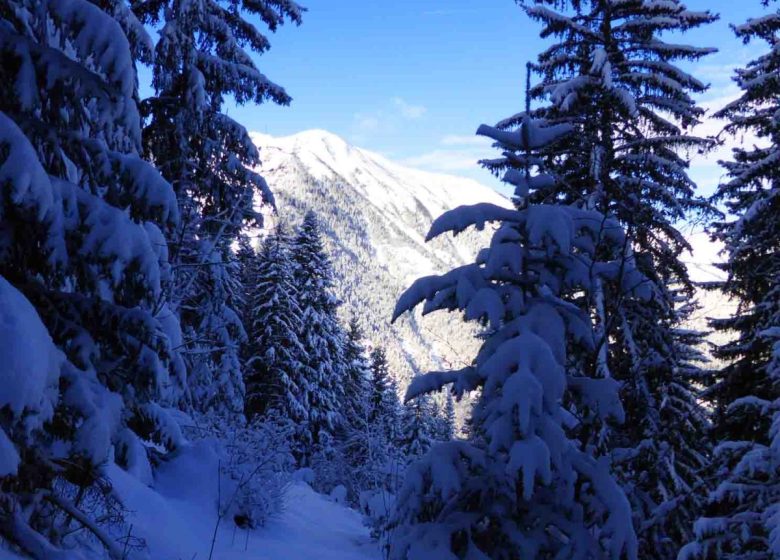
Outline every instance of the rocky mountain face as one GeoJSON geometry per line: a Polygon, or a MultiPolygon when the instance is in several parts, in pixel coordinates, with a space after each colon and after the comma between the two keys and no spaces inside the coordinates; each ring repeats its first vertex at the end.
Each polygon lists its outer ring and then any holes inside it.
{"type": "Polygon", "coordinates": [[[313,210],[319,215],[335,270],[337,295],[344,301],[341,311],[345,321],[354,315],[361,321],[370,344],[385,346],[396,377],[402,387],[416,373],[463,366],[473,358],[478,347],[473,332],[459,317],[440,314],[405,316],[392,325],[390,319],[398,296],[418,277],[442,272],[473,261],[478,250],[487,244],[492,231],[466,232],[455,237],[448,236],[426,243],[425,236],[433,220],[447,210],[465,204],[489,202],[508,207],[511,202],[493,190],[473,180],[410,169],[394,163],[377,154],[352,146],[333,134],[318,129],[280,138],[257,134],[251,136],[261,151],[262,166],[260,170],[277,198],[278,216],[270,219],[297,225],[306,211],[313,210]]]}

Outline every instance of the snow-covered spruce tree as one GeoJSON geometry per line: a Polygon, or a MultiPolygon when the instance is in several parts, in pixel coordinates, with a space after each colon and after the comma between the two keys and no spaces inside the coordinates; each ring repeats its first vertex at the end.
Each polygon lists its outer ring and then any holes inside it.
{"type": "Polygon", "coordinates": [[[82,0],[35,2],[9,0],[0,5],[0,184],[3,194],[0,204],[0,303],[2,352],[0,413],[0,532],[5,542],[34,558],[73,558],[76,554],[65,550],[88,534],[116,560],[123,554],[101,520],[113,501],[102,468],[112,460],[145,482],[152,481],[148,453],[161,454],[180,445],[180,432],[163,407],[184,390],[183,369],[173,349],[181,335],[167,308],[162,287],[169,273],[164,231],[174,228],[179,215],[171,186],[139,156],[141,141],[134,59],[151,54],[149,37],[122,2],[93,3],[82,0]],[[87,530],[74,532],[76,520],[87,530]]]}
{"type": "Polygon", "coordinates": [[[402,443],[402,434],[403,408],[399,400],[396,385],[390,372],[386,355],[383,347],[375,346],[370,355],[370,376],[367,408],[368,420],[366,424],[370,465],[363,491],[359,494],[359,506],[372,530],[372,535],[384,543],[387,535],[386,531],[388,519],[393,507],[394,498],[403,480],[403,475],[407,462],[402,443]]]}
{"type": "Polygon", "coordinates": [[[424,455],[438,439],[439,429],[439,419],[436,404],[429,394],[421,394],[405,404],[402,415],[401,424],[400,444],[403,455],[408,462],[414,462],[424,455]]]}
{"type": "Polygon", "coordinates": [[[619,380],[628,420],[618,429],[593,435],[614,452],[618,475],[630,495],[641,549],[656,558],[674,558],[682,544],[690,538],[690,524],[706,499],[706,488],[700,473],[709,451],[706,413],[696,398],[697,364],[687,361],[691,354],[686,333],[678,329],[683,317],[676,305],[677,292],[682,288],[690,298],[693,289],[681,257],[690,247],[675,224],[711,213],[709,204],[695,194],[695,186],[688,176],[686,154],[707,148],[710,141],[693,136],[690,129],[704,114],[691,97],[707,86],[680,68],[679,63],[698,60],[714,50],[663,41],[663,33],[684,32],[715,20],[709,12],[691,12],[678,0],[573,1],[529,0],[521,3],[531,18],[542,23],[544,37],[555,37],[555,42],[539,56],[534,68],[542,81],[528,92],[540,104],[531,115],[575,127],[577,132],[541,152],[547,175],[527,185],[522,169],[524,163],[515,146],[503,142],[501,133],[521,125],[523,112],[483,131],[505,151],[504,157],[484,163],[496,172],[510,170],[505,180],[519,185],[532,203],[563,202],[598,211],[619,221],[627,232],[627,244],[635,251],[637,268],[653,283],[653,301],[638,303],[626,300],[612,278],[599,281],[583,306],[597,317],[596,329],[599,340],[616,339],[614,344],[599,343],[598,374],[619,380]]]}
{"type": "Polygon", "coordinates": [[[372,378],[371,365],[365,353],[363,332],[358,320],[353,316],[348,325],[344,345],[344,358],[345,366],[343,406],[342,410],[345,417],[345,424],[349,425],[359,419],[360,423],[364,423],[370,416],[372,391],[373,387],[371,383],[372,378]]]}
{"type": "Polygon", "coordinates": [[[244,283],[246,290],[244,320],[249,340],[244,348],[244,369],[246,390],[245,411],[248,421],[272,412],[290,420],[302,430],[308,419],[308,392],[310,388],[306,378],[302,376],[302,365],[305,361],[305,351],[298,337],[302,329],[302,312],[296,300],[297,294],[293,281],[292,263],[289,252],[289,240],[283,228],[279,226],[274,232],[264,239],[259,254],[245,252],[244,271],[244,283]]]}
{"type": "Polygon", "coordinates": [[[448,391],[445,396],[444,407],[440,410],[437,424],[435,437],[437,441],[450,441],[455,438],[456,425],[456,421],[454,405],[454,400],[451,392],[448,391]]]}
{"type": "Polygon", "coordinates": [[[298,337],[304,349],[304,360],[300,373],[306,393],[305,399],[308,421],[301,429],[298,460],[303,465],[308,465],[313,452],[320,454],[320,460],[327,461],[327,456],[332,450],[334,434],[344,421],[343,412],[340,407],[344,400],[344,381],[346,374],[346,364],[344,352],[345,335],[337,316],[338,301],[333,292],[333,277],[330,262],[323,245],[317,217],[313,212],[308,212],[298,229],[291,245],[291,256],[293,263],[293,279],[297,292],[297,301],[302,313],[302,327],[298,337]]]}
{"type": "Polygon", "coordinates": [[[389,371],[389,366],[384,348],[377,346],[372,351],[370,356],[371,378],[372,391],[370,411],[370,422],[382,425],[385,438],[389,445],[395,446],[400,442],[401,432],[402,407],[398,395],[397,386],[389,371]]]}
{"type": "MultiPolygon", "coordinates": [[[[363,347],[364,335],[357,318],[353,317],[349,323],[344,344],[345,373],[343,381],[343,395],[342,410],[345,420],[341,428],[340,439],[347,442],[352,440],[351,433],[358,433],[365,434],[370,418],[371,397],[372,393],[370,364],[363,347]]],[[[349,463],[356,467],[366,462],[365,448],[359,443],[355,446],[350,444],[347,453],[349,463]]]]}
{"type": "Polygon", "coordinates": [[[146,121],[143,138],[145,152],[175,189],[183,217],[178,228],[171,231],[171,253],[175,274],[169,289],[185,335],[183,343],[190,373],[194,409],[235,419],[241,410],[243,390],[238,351],[244,337],[236,311],[235,258],[231,246],[244,223],[260,221],[252,206],[255,200],[270,204],[274,201],[262,177],[251,170],[259,163],[257,150],[243,127],[223,112],[223,101],[228,95],[238,103],[273,101],[285,105],[291,100],[281,87],[269,81],[256,67],[249,53],[261,53],[269,48],[268,39],[256,27],[251,17],[263,22],[272,32],[287,19],[301,23],[301,8],[290,0],[208,0],[188,2],[176,0],[133,0],[132,8],[143,22],[155,27],[159,34],[153,66],[154,96],[144,101],[141,108],[146,121]]]}
{"type": "MultiPolygon", "coordinates": [[[[581,357],[597,353],[597,341],[589,314],[578,305],[604,278],[618,278],[627,298],[649,299],[652,291],[636,268],[620,225],[594,211],[563,205],[526,204],[520,190],[515,211],[485,203],[457,208],[436,219],[427,238],[495,221],[501,222],[489,247],[478,253],[477,262],[454,269],[447,274],[419,279],[400,297],[394,317],[425,301],[423,312],[462,310],[466,320],[479,320],[485,327],[484,342],[472,365],[458,371],[432,373],[415,378],[407,393],[408,399],[450,384],[457,395],[481,389],[471,417],[472,442],[454,441],[439,444],[408,470],[395,515],[390,558],[419,559],[491,558],[496,560],[528,558],[637,558],[637,546],[629,502],[610,469],[610,460],[583,436],[611,418],[623,419],[616,380],[594,376],[581,357]],[[597,260],[596,250],[613,258],[597,260]]],[[[543,126],[526,118],[522,131],[504,134],[505,141],[525,148],[528,161],[538,161],[536,152],[572,130],[566,125],[543,126]]],[[[526,167],[526,180],[538,181],[526,167]]]]}
{"type": "Polygon", "coordinates": [[[372,404],[373,386],[371,382],[372,370],[363,345],[363,332],[356,318],[352,318],[347,329],[344,351],[346,369],[343,382],[343,400],[341,408],[345,420],[336,432],[336,442],[338,462],[333,483],[345,485],[350,502],[357,505],[365,494],[385,489],[389,461],[392,451],[392,444],[385,436],[386,428],[382,418],[372,414],[372,404]]]}
{"type": "Polygon", "coordinates": [[[185,304],[187,310],[182,316],[186,348],[183,352],[189,365],[188,385],[192,404],[195,411],[206,415],[210,422],[220,422],[226,419],[240,422],[244,407],[245,388],[242,374],[241,348],[248,340],[240,315],[242,286],[237,258],[227,243],[221,243],[221,247],[215,249],[212,238],[204,238],[198,244],[200,270],[194,278],[193,292],[201,295],[185,304]],[[191,311],[189,317],[198,322],[190,324],[186,318],[191,311]]]}
{"type": "Polygon", "coordinates": [[[722,266],[728,278],[718,287],[739,305],[735,316],[711,322],[716,330],[730,334],[732,339],[716,349],[715,355],[727,364],[715,376],[715,381],[704,394],[714,408],[714,434],[717,441],[712,471],[716,484],[703,517],[696,523],[696,540],[684,549],[681,558],[767,560],[780,558],[780,519],[777,514],[780,496],[780,383],[776,340],[780,329],[780,168],[777,163],[780,153],[780,124],[776,118],[780,107],[780,54],[778,40],[780,29],[780,12],[773,8],[767,14],[735,27],[736,35],[746,41],[768,42],[769,50],[736,72],[735,80],[743,92],[739,98],[719,111],[716,116],[727,119],[726,133],[757,135],[758,142],[733,149],[733,160],[722,162],[729,178],[719,186],[714,198],[726,205],[731,215],[713,224],[714,237],[724,243],[727,262],[722,266]]]}

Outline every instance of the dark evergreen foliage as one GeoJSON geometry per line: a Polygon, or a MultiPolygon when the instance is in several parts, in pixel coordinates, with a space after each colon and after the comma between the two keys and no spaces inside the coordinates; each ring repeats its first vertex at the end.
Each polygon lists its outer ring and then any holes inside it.
{"type": "Polygon", "coordinates": [[[725,133],[739,135],[753,133],[759,141],[734,148],[732,160],[722,162],[728,177],[718,188],[713,200],[724,203],[731,215],[715,222],[712,229],[715,238],[724,243],[727,260],[723,267],[728,276],[725,282],[715,286],[739,305],[733,317],[712,320],[712,327],[731,336],[730,341],[716,348],[715,355],[726,364],[717,374],[704,395],[714,409],[714,435],[718,442],[711,471],[716,486],[710,496],[710,503],[696,526],[696,540],[684,550],[682,558],[775,560],[780,557],[780,375],[778,355],[780,335],[780,168],[777,163],[780,152],[780,124],[777,117],[780,106],[780,52],[778,48],[780,12],[770,8],[767,14],[735,27],[736,34],[748,44],[766,43],[769,49],[738,70],[734,79],[741,89],[741,96],[719,111],[718,116],[727,120],[725,133]]]}
{"type": "Polygon", "coordinates": [[[384,424],[386,440],[394,443],[399,441],[400,434],[401,405],[398,396],[397,384],[390,373],[385,351],[380,345],[371,350],[370,363],[372,378],[372,388],[370,414],[371,422],[384,424]]]}
{"type": "Polygon", "coordinates": [[[657,2],[592,0],[586,1],[529,0],[521,3],[527,14],[543,25],[542,36],[555,39],[531,67],[541,82],[529,87],[529,96],[540,104],[527,112],[551,125],[570,125],[575,131],[538,152],[546,174],[529,182],[523,170],[538,161],[527,161],[519,145],[506,140],[527,118],[523,112],[481,131],[497,140],[504,157],[482,162],[517,187],[519,197],[531,203],[575,204],[617,219],[626,231],[626,247],[654,294],[650,302],[632,302],[625,295],[627,287],[607,277],[597,283],[588,300],[577,302],[597,318],[598,352],[584,359],[596,374],[619,380],[628,420],[622,426],[586,435],[590,443],[610,449],[620,478],[630,496],[641,549],[656,558],[675,558],[680,547],[691,537],[692,521],[706,500],[706,484],[701,474],[710,452],[707,414],[697,397],[696,383],[703,377],[694,347],[697,338],[679,329],[687,313],[679,303],[679,293],[690,299],[694,292],[682,256],[691,248],[678,227],[681,220],[699,220],[715,215],[709,203],[695,193],[696,186],[688,176],[686,156],[708,149],[713,141],[692,135],[691,129],[705,113],[693,98],[708,86],[681,68],[682,63],[700,60],[715,49],[695,47],[664,39],[664,33],[683,32],[711,23],[717,18],[708,12],[691,11],[679,0],[657,2]]]}
{"type": "Polygon", "coordinates": [[[169,230],[175,275],[168,287],[183,329],[194,409],[235,419],[242,407],[244,389],[238,349],[245,337],[237,313],[237,280],[231,243],[237,238],[243,224],[259,224],[253,203],[273,204],[273,198],[263,178],[252,170],[259,164],[259,153],[242,125],[226,115],[223,106],[227,95],[239,103],[272,101],[286,105],[291,100],[284,90],[259,72],[249,53],[263,53],[270,43],[249,18],[257,18],[273,32],[288,19],[300,24],[302,8],[288,0],[181,2],[177,0],[136,0],[131,4],[139,19],[159,31],[153,66],[154,96],[144,101],[141,108],[145,121],[143,144],[145,154],[173,186],[183,218],[177,228],[169,230]]]}
{"type": "Polygon", "coordinates": [[[293,281],[297,291],[297,301],[302,313],[302,327],[298,337],[304,349],[304,358],[300,375],[304,389],[308,420],[305,426],[300,427],[299,441],[302,451],[301,462],[306,464],[312,452],[327,453],[333,444],[335,432],[345,421],[341,405],[344,401],[344,382],[346,374],[346,366],[343,330],[337,318],[338,301],[333,293],[333,279],[329,260],[323,246],[317,217],[311,212],[306,215],[291,244],[291,258],[293,262],[293,281]]]}
{"type": "MultiPolygon", "coordinates": [[[[593,331],[589,314],[575,305],[583,293],[591,294],[605,277],[616,277],[628,287],[626,297],[647,300],[651,293],[626,250],[621,226],[596,212],[563,205],[527,205],[518,199],[517,211],[484,203],[454,209],[435,220],[428,238],[494,221],[500,224],[489,247],[480,252],[476,262],[443,274],[419,279],[400,297],[394,317],[423,303],[425,313],[437,310],[462,311],[465,319],[479,322],[484,328],[482,346],[472,365],[457,371],[435,372],[414,379],[407,393],[407,401],[449,385],[457,395],[481,389],[471,417],[472,440],[439,443],[408,469],[392,521],[391,558],[414,560],[437,557],[487,558],[513,560],[524,558],[637,558],[637,544],[628,501],[610,469],[609,458],[592,445],[584,445],[577,439],[608,421],[624,419],[614,380],[595,377],[577,358],[596,351],[598,338],[593,331]],[[601,262],[597,257],[597,243],[624,258],[601,262]]],[[[527,159],[573,130],[569,127],[524,119],[524,129],[512,135],[494,134],[524,149],[527,159]]]]}
{"type": "Polygon", "coordinates": [[[308,417],[306,393],[309,388],[301,374],[302,366],[305,360],[305,351],[298,337],[302,329],[302,312],[297,301],[298,294],[294,284],[288,239],[283,228],[279,227],[263,241],[258,255],[251,247],[245,247],[241,252],[244,263],[243,281],[246,291],[244,321],[248,335],[248,341],[243,350],[246,396],[244,404],[244,412],[249,420],[274,412],[298,425],[305,424],[308,417]]]}

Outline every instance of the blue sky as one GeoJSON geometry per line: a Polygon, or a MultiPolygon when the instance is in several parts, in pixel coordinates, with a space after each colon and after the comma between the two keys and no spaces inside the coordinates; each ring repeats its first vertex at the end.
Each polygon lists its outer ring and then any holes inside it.
{"type": "MultiPolygon", "coordinates": [[[[322,128],[338,134],[352,143],[416,167],[472,177],[496,187],[497,181],[475,163],[478,158],[494,156],[487,142],[473,136],[479,123],[492,123],[523,109],[524,65],[549,43],[538,38],[539,26],[529,20],[512,0],[298,0],[308,8],[302,26],[286,25],[271,37],[272,50],[257,59],[259,68],[271,79],[286,88],[294,100],[290,107],[262,106],[227,107],[230,114],[250,129],[281,136],[312,128],[322,128]]],[[[729,78],[733,64],[747,61],[748,51],[732,34],[727,25],[761,12],[760,1],[689,0],[689,9],[708,9],[721,14],[721,21],[686,36],[686,42],[722,49],[693,69],[699,78],[712,84],[712,90],[702,100],[712,107],[736,94],[729,78]]],[[[697,161],[693,173],[705,192],[710,192],[720,172],[712,161],[697,161]]]]}

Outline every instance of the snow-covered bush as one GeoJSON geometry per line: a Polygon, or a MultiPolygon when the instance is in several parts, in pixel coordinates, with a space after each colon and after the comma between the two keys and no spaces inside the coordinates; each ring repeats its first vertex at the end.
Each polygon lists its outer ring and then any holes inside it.
{"type": "Polygon", "coordinates": [[[358,508],[366,495],[376,492],[394,492],[400,484],[406,463],[406,457],[398,446],[386,438],[383,425],[365,419],[356,422],[352,419],[352,429],[347,433],[313,455],[311,465],[315,477],[312,485],[317,491],[328,494],[337,486],[344,486],[347,491],[347,503],[354,507],[358,508]]]}
{"type": "Polygon", "coordinates": [[[197,414],[187,422],[185,432],[192,440],[213,439],[219,452],[218,513],[220,518],[230,519],[241,528],[253,528],[264,525],[268,520],[282,511],[285,491],[292,478],[294,463],[291,451],[293,425],[281,415],[269,411],[266,416],[247,422],[236,421],[210,415],[197,414]]]}
{"type": "Polygon", "coordinates": [[[235,431],[230,439],[226,441],[227,460],[223,468],[223,474],[228,480],[227,489],[234,488],[235,497],[223,502],[220,507],[239,526],[252,528],[264,525],[269,519],[282,512],[285,490],[290,481],[293,459],[290,450],[290,443],[293,431],[289,422],[280,421],[271,417],[266,417],[263,421],[255,420],[242,429],[235,431]]]}
{"type": "Polygon", "coordinates": [[[395,492],[399,491],[402,481],[399,475],[393,491],[382,488],[373,490],[368,490],[361,493],[359,500],[359,510],[364,516],[364,522],[370,529],[370,534],[373,539],[378,542],[383,552],[389,551],[389,544],[391,515],[395,508],[396,496],[395,492]]]}
{"type": "MultiPolygon", "coordinates": [[[[79,486],[62,477],[55,478],[53,482],[53,495],[59,498],[62,504],[72,504],[82,516],[80,520],[58,506],[54,507],[50,506],[42,510],[39,515],[44,519],[50,516],[59,521],[53,525],[59,528],[48,535],[54,543],[76,555],[80,553],[87,557],[104,558],[105,541],[110,543],[109,551],[120,547],[125,558],[146,560],[144,554],[147,549],[147,544],[144,538],[134,534],[131,520],[132,510],[128,509],[116,491],[109,477],[101,474],[88,486],[79,486]],[[94,521],[94,526],[103,534],[103,540],[91,531],[86,530],[82,520],[88,524],[94,521]]],[[[45,523],[36,528],[43,529],[51,523],[45,523]]]]}
{"type": "Polygon", "coordinates": [[[347,463],[343,450],[339,448],[329,434],[323,433],[321,439],[322,445],[313,446],[308,462],[313,474],[311,485],[315,491],[327,495],[337,486],[342,485],[346,486],[349,475],[347,463]]]}

